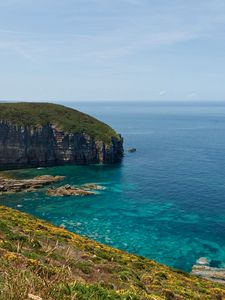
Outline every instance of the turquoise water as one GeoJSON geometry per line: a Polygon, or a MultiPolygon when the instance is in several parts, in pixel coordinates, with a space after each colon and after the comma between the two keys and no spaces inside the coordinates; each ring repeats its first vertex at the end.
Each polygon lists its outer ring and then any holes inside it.
{"type": "Polygon", "coordinates": [[[190,271],[192,266],[199,257],[204,256],[212,260],[214,265],[223,266],[225,261],[225,104],[200,104],[178,105],[174,103],[148,104],[100,104],[96,103],[82,104],[68,104],[89,113],[108,123],[118,130],[125,137],[125,150],[129,147],[136,147],[138,152],[130,154],[125,151],[125,157],[122,163],[114,166],[72,166],[48,168],[40,170],[34,169],[13,171],[18,176],[23,178],[44,174],[66,175],[65,183],[75,184],[79,185],[92,182],[104,185],[107,189],[94,196],[79,198],[52,198],[45,195],[45,190],[34,193],[13,195],[1,198],[0,203],[25,211],[58,225],[63,224],[70,230],[115,247],[151,258],[168,265],[190,271]]]}

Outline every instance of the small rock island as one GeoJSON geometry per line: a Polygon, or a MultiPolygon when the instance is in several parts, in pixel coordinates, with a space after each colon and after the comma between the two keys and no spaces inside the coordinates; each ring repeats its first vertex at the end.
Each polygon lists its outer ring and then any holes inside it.
{"type": "Polygon", "coordinates": [[[123,138],[109,126],[88,115],[67,107],[60,105],[45,103],[0,103],[0,170],[33,167],[41,167],[70,164],[115,163],[121,161],[123,154],[123,138]]]}

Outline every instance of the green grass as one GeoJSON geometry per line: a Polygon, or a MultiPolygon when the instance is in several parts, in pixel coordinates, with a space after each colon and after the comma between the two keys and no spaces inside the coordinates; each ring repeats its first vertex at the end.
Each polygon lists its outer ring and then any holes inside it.
{"type": "Polygon", "coordinates": [[[106,143],[111,143],[111,138],[114,137],[120,140],[120,136],[109,126],[86,114],[82,113],[78,111],[61,105],[46,103],[0,103],[0,120],[5,121],[20,126],[31,126],[35,127],[42,126],[49,124],[57,125],[57,129],[58,128],[67,133],[86,133],[91,137],[96,140],[102,141],[106,143]]]}
{"type": "Polygon", "coordinates": [[[121,295],[118,294],[114,291],[110,291],[102,287],[98,284],[91,285],[77,283],[70,285],[65,285],[60,288],[60,293],[56,297],[60,296],[59,300],[68,296],[68,300],[75,296],[77,300],[86,300],[90,299],[107,300],[137,300],[139,299],[135,294],[127,292],[125,292],[121,295]]]}
{"type": "Polygon", "coordinates": [[[0,205],[0,300],[20,300],[29,299],[28,294],[38,296],[45,300],[154,300],[183,300],[188,299],[193,300],[225,300],[225,286],[205,280],[165,266],[143,257],[133,255],[101,244],[54,226],[28,215],[0,205]]]}

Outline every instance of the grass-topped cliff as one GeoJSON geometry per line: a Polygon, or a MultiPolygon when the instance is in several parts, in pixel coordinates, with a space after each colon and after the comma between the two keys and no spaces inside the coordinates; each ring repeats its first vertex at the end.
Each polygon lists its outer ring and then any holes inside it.
{"type": "Polygon", "coordinates": [[[96,140],[102,141],[106,143],[111,143],[111,137],[115,137],[118,139],[120,139],[119,135],[109,126],[86,114],[82,113],[78,111],[61,105],[46,103],[0,103],[0,120],[8,121],[10,123],[22,126],[36,126],[45,125],[49,123],[56,125],[60,129],[68,133],[85,133],[87,134],[96,140]]]}
{"type": "Polygon", "coordinates": [[[42,167],[69,164],[81,164],[111,163],[121,162],[123,155],[123,139],[109,126],[88,115],[67,107],[60,105],[45,103],[0,103],[0,170],[35,167],[42,167]]]}
{"type": "Polygon", "coordinates": [[[28,215],[5,207],[0,207],[0,300],[21,300],[28,299],[59,300],[67,299],[92,300],[135,300],[140,299],[144,300],[175,299],[179,300],[184,299],[225,299],[225,287],[218,284],[203,280],[185,273],[177,271],[142,257],[135,256],[103,245],[69,232],[62,228],[58,228],[28,215]]]}

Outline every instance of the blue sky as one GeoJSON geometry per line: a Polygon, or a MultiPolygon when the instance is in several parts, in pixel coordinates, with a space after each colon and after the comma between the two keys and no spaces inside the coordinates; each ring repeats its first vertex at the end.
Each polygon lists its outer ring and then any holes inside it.
{"type": "Polygon", "coordinates": [[[180,100],[184,101],[203,100],[225,100],[225,0],[219,0],[39,0],[0,0],[0,99],[45,101],[63,100],[80,101],[103,100],[108,101],[143,100],[180,100]]]}

